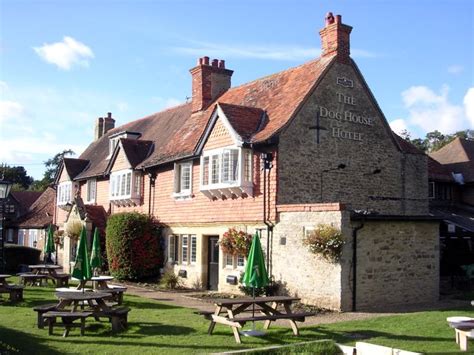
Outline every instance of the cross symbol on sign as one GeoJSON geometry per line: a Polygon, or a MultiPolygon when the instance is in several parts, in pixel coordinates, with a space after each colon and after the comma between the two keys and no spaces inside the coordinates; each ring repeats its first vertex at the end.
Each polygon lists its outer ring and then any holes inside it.
{"type": "Polygon", "coordinates": [[[322,130],[326,130],[328,129],[320,125],[320,118],[319,109],[318,112],[316,114],[316,125],[314,126],[310,126],[309,129],[313,129],[316,130],[316,143],[319,144],[320,142],[320,131],[322,130]]]}

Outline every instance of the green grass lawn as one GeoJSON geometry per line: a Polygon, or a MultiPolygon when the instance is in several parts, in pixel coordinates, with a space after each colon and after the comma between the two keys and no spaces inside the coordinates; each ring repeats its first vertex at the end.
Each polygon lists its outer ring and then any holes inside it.
{"type": "Polygon", "coordinates": [[[474,309],[468,305],[463,309],[413,313],[396,316],[374,318],[370,320],[346,322],[320,326],[302,327],[300,337],[294,337],[290,328],[273,326],[264,337],[256,338],[241,337],[243,344],[236,344],[230,328],[218,324],[212,336],[207,335],[208,322],[204,318],[193,313],[191,309],[182,308],[148,299],[127,295],[123,304],[133,309],[129,314],[129,330],[116,335],[111,334],[111,324],[105,321],[99,323],[92,319],[87,319],[85,336],[79,337],[79,329],[72,329],[68,338],[62,338],[62,328],[55,328],[55,335],[49,337],[47,329],[38,329],[36,325],[36,313],[31,308],[39,304],[56,302],[54,287],[49,287],[27,287],[24,292],[25,301],[18,303],[10,303],[4,294],[0,306],[0,354],[9,349],[11,354],[20,353],[76,354],[95,353],[165,353],[204,353],[251,348],[321,339],[332,339],[340,343],[351,345],[357,340],[414,351],[429,353],[457,353],[459,349],[454,340],[454,331],[447,326],[446,317],[457,315],[474,316],[474,309]]]}

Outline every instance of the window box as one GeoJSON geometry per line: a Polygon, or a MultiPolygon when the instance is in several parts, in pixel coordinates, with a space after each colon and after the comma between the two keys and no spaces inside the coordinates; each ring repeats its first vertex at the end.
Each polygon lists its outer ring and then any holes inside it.
{"type": "Polygon", "coordinates": [[[135,206],[140,204],[141,198],[141,181],[142,177],[140,172],[134,172],[130,169],[127,169],[111,173],[110,177],[109,198],[111,203],[118,206],[135,206]]]}
{"type": "Polygon", "coordinates": [[[249,196],[253,196],[253,156],[251,150],[238,147],[227,147],[203,152],[201,159],[201,168],[200,191],[210,198],[231,198],[235,196],[241,196],[245,195],[249,196]]]}

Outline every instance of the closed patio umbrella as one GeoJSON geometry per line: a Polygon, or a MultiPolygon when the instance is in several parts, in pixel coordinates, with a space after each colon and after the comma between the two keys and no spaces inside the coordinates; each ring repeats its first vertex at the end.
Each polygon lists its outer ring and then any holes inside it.
{"type": "Polygon", "coordinates": [[[88,280],[92,278],[91,268],[87,248],[86,231],[84,227],[82,228],[79,241],[79,245],[77,251],[74,268],[72,273],[72,277],[79,279],[83,283],[88,280]]]}
{"type": "MultiPolygon", "coordinates": [[[[255,298],[255,288],[258,288],[266,286],[269,284],[269,279],[265,265],[263,253],[259,237],[257,233],[256,233],[253,238],[251,247],[248,255],[247,262],[244,275],[242,282],[246,287],[252,287],[253,293],[253,298],[255,298]]],[[[255,330],[255,322],[253,322],[253,328],[252,330],[241,332],[247,336],[257,336],[265,334],[255,330]]],[[[254,317],[255,308],[255,304],[253,304],[252,317],[254,317]]]]}
{"type": "Polygon", "coordinates": [[[45,256],[45,262],[51,260],[51,253],[55,252],[54,241],[53,229],[51,224],[50,223],[48,230],[47,237],[46,239],[44,252],[45,256]]]}
{"type": "Polygon", "coordinates": [[[101,268],[102,264],[101,252],[100,243],[100,237],[98,228],[96,226],[94,233],[93,241],[92,246],[90,264],[91,268],[95,270],[94,271],[95,273],[98,268],[101,268]]]}

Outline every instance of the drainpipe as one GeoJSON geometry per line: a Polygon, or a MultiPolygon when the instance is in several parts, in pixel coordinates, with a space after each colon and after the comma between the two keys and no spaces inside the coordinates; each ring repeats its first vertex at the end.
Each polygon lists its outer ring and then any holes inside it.
{"type": "Polygon", "coordinates": [[[352,287],[353,291],[352,296],[352,311],[355,312],[356,310],[356,298],[357,292],[356,294],[357,286],[357,232],[364,227],[364,223],[362,222],[359,226],[355,227],[352,231],[352,249],[353,253],[352,262],[352,268],[353,278],[352,287]]]}
{"type": "Polygon", "coordinates": [[[156,187],[155,186],[156,176],[156,172],[150,172],[149,174],[148,172],[149,182],[149,200],[148,215],[151,216],[151,204],[152,198],[151,200],[152,188],[156,187]]]}
{"type": "Polygon", "coordinates": [[[264,174],[263,179],[264,180],[263,185],[263,221],[267,228],[267,270],[271,275],[270,267],[271,263],[270,262],[271,257],[270,242],[270,235],[273,236],[273,224],[268,220],[267,211],[267,203],[269,203],[270,199],[267,200],[267,194],[269,194],[269,181],[267,185],[267,179],[271,175],[269,175],[271,170],[273,166],[272,162],[273,160],[273,154],[265,152],[266,153],[261,153],[261,158],[263,174],[264,174]],[[267,176],[267,170],[268,172],[268,177],[267,176]]]}

